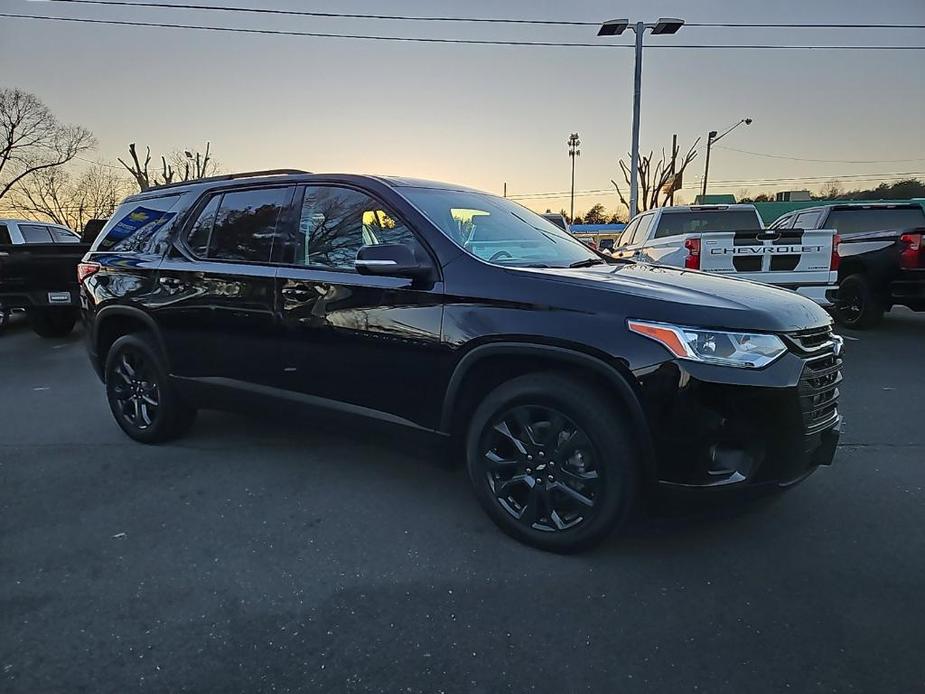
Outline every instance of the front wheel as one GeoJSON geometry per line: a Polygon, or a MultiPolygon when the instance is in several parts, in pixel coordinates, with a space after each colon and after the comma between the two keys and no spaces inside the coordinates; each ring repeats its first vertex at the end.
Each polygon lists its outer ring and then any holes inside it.
{"type": "Polygon", "coordinates": [[[196,410],[183,401],[170,381],[163,361],[157,349],[143,335],[131,334],[119,338],[114,342],[107,355],[105,370],[106,393],[111,411],[118,425],[130,437],[143,443],[160,443],[181,436],[191,427],[196,415],[196,410]]]}
{"type": "Polygon", "coordinates": [[[639,457],[624,414],[590,386],[556,373],[524,375],[498,387],[485,398],[472,417],[466,440],[467,470],[477,497],[486,512],[503,531],[521,541],[548,551],[575,552],[599,543],[627,518],[637,494],[639,457]]]}
{"type": "Polygon", "coordinates": [[[58,338],[67,336],[73,329],[78,317],[78,311],[73,308],[40,308],[29,310],[28,314],[32,329],[38,335],[44,338],[58,338]]]}

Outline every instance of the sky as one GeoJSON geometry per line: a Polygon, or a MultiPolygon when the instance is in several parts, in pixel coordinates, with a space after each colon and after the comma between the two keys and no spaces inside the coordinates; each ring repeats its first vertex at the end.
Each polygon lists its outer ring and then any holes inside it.
{"type": "MultiPolygon", "coordinates": [[[[310,170],[393,174],[450,181],[515,196],[569,191],[570,164],[566,142],[571,132],[580,133],[581,153],[576,166],[577,213],[599,202],[612,211],[619,206],[615,193],[581,193],[610,188],[631,143],[633,51],[626,49],[448,45],[253,35],[0,19],[0,85],[35,92],[63,121],[88,126],[100,144],[91,156],[115,165],[130,141],[149,146],[155,154],[202,146],[208,140],[224,171],[288,167],[310,170]]],[[[641,151],[669,149],[674,132],[682,148],[747,116],[755,121],[732,132],[712,151],[710,167],[711,192],[752,193],[817,187],[831,176],[848,189],[909,172],[925,179],[925,51],[854,51],[648,50],[643,53],[641,151]],[[856,161],[864,163],[811,162],[779,157],[856,161]],[[771,181],[808,176],[817,181],[771,181]]],[[[233,0],[235,5],[319,11],[597,21],[621,17],[650,22],[663,15],[693,22],[817,22],[925,24],[924,0],[883,0],[879,3],[838,0],[684,0],[539,2],[470,0],[233,0]]],[[[463,24],[259,16],[204,11],[106,7],[23,0],[0,0],[0,12],[342,33],[598,43],[595,27],[463,24]]],[[[740,43],[925,45],[925,30],[684,28],[674,36],[646,36],[646,45],[740,43]]],[[[704,152],[689,167],[680,201],[698,193],[704,152]]],[[[568,208],[568,194],[553,198],[526,198],[521,201],[537,210],[568,208]]],[[[632,42],[631,33],[609,42],[632,42]]],[[[198,0],[197,4],[223,5],[217,0],[198,0]]]]}

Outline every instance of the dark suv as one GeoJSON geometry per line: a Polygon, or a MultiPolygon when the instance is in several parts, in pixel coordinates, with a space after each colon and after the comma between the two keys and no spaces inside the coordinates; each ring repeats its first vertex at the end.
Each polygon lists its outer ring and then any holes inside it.
{"type": "Polygon", "coordinates": [[[457,186],[417,180],[353,175],[317,175],[290,171],[235,175],[158,188],[129,198],[118,208],[78,268],[91,361],[105,383],[108,402],[119,426],[138,442],[157,443],[183,434],[192,424],[197,407],[220,408],[270,398],[330,408],[457,438],[478,499],[492,519],[511,536],[546,549],[568,551],[592,545],[625,519],[644,491],[656,489],[700,490],[700,494],[787,487],[833,459],[841,419],[837,410],[841,339],[832,333],[830,317],[813,302],[783,290],[689,271],[619,261],[599,255],[542,217],[506,199],[457,186]]]}

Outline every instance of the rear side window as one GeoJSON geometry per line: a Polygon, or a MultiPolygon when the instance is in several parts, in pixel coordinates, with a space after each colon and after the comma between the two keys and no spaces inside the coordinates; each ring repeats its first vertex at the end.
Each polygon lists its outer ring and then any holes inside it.
{"type": "Polygon", "coordinates": [[[80,242],[80,238],[76,234],[64,229],[53,227],[49,227],[50,232],[55,243],[64,244],[75,244],[80,242]]]}
{"type": "Polygon", "coordinates": [[[167,248],[167,232],[176,217],[182,194],[122,203],[101,231],[92,250],[108,252],[140,252],[162,254],[167,248]]]}
{"type": "Polygon", "coordinates": [[[4,224],[0,224],[0,245],[9,245],[12,243],[10,235],[7,226],[4,224]]]}
{"type": "Polygon", "coordinates": [[[839,234],[843,236],[871,231],[920,227],[925,226],[925,211],[922,207],[906,208],[860,208],[854,209],[836,209],[832,210],[825,222],[825,227],[837,230],[839,234]]]}
{"type": "Polygon", "coordinates": [[[794,227],[798,229],[815,229],[821,215],[821,211],[813,211],[815,212],[810,212],[798,214],[795,219],[794,227]]]}
{"type": "Polygon", "coordinates": [[[49,227],[42,225],[24,224],[20,224],[19,227],[21,233],[26,244],[32,244],[51,243],[53,242],[49,227]]]}
{"type": "Polygon", "coordinates": [[[679,212],[663,213],[657,233],[657,237],[662,237],[695,233],[761,229],[761,225],[755,212],[746,210],[728,210],[706,211],[693,210],[689,212],[679,212]]]}
{"type": "Polygon", "coordinates": [[[217,209],[213,209],[214,197],[207,205],[195,223],[190,239],[191,244],[197,242],[201,253],[203,233],[210,227],[206,257],[214,259],[259,262],[270,262],[273,246],[277,236],[284,233],[284,216],[293,192],[292,186],[280,188],[264,188],[229,192],[222,195],[217,209]]]}

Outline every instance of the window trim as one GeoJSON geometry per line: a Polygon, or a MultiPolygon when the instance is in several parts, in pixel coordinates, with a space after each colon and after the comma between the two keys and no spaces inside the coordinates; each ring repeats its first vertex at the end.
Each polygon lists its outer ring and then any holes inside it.
{"type": "MultiPolygon", "coordinates": [[[[202,262],[241,265],[280,266],[274,260],[275,241],[271,247],[268,261],[202,257],[196,254],[188,244],[188,238],[193,226],[212,199],[217,196],[224,197],[227,193],[242,192],[265,189],[284,189],[289,188],[291,191],[289,199],[284,206],[279,219],[293,222],[295,192],[299,186],[291,182],[264,185],[232,186],[217,187],[205,190],[189,209],[186,217],[177,227],[177,236],[174,240],[174,245],[190,259],[202,262]]],[[[208,248],[211,248],[211,241],[214,225],[210,231],[208,248]]],[[[218,209],[222,208],[220,200],[218,209]]]]}
{"type": "MultiPolygon", "coordinates": [[[[304,192],[307,187],[320,188],[334,188],[350,190],[361,193],[382,207],[378,208],[402,222],[429,257],[437,278],[435,282],[443,282],[442,269],[435,253],[418,229],[408,222],[405,215],[395,213],[393,206],[384,202],[380,196],[361,186],[347,183],[323,181],[317,182],[312,181],[298,183],[291,207],[296,228],[298,228],[301,214],[301,204],[304,199],[304,192]]],[[[342,268],[320,265],[308,265],[278,261],[273,263],[278,267],[323,272],[331,272],[363,277],[355,268],[342,268]]],[[[275,253],[270,259],[279,258],[275,253]]]]}

